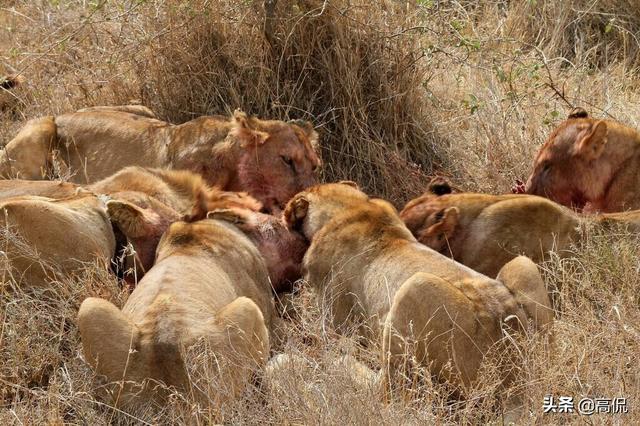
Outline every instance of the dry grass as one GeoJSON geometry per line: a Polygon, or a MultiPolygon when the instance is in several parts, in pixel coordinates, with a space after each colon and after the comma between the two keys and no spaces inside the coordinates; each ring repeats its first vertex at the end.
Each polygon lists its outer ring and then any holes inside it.
{"type": "MultiPolygon", "coordinates": [[[[165,119],[182,122],[198,115],[224,113],[238,107],[260,116],[311,119],[321,128],[325,179],[347,178],[358,181],[368,192],[389,198],[398,205],[419,193],[433,173],[448,175],[463,190],[508,192],[515,179],[527,176],[533,154],[554,125],[574,106],[582,106],[597,116],[612,117],[636,127],[640,126],[640,21],[635,0],[594,0],[546,1],[516,0],[384,2],[377,4],[356,0],[277,2],[264,37],[265,13],[263,2],[147,0],[60,0],[44,2],[13,0],[0,4],[0,71],[23,73],[29,83],[15,92],[15,105],[0,116],[0,140],[7,141],[27,118],[95,105],[123,103],[135,98],[155,109],[165,119]]],[[[414,390],[421,398],[383,403],[374,390],[350,380],[333,361],[345,353],[355,354],[373,368],[378,367],[377,348],[362,349],[351,339],[328,334],[320,315],[302,298],[295,302],[302,318],[287,325],[278,349],[299,355],[305,362],[288,370],[278,387],[253,386],[242,399],[224,407],[202,407],[177,395],[164,407],[126,414],[110,408],[101,386],[81,359],[74,318],[78,306],[85,296],[100,294],[120,306],[125,300],[113,279],[90,269],[84,278],[60,280],[48,294],[18,290],[2,292],[0,306],[0,423],[152,423],[225,421],[231,423],[461,423],[500,422],[500,399],[495,392],[497,381],[490,362],[478,387],[466,401],[452,401],[446,388],[426,382],[414,390]]],[[[637,236],[594,235],[569,258],[544,264],[547,284],[554,292],[558,314],[556,342],[551,352],[535,339],[525,343],[519,370],[531,423],[579,423],[587,419],[576,414],[541,415],[544,394],[602,397],[628,396],[631,413],[625,416],[593,416],[592,422],[640,424],[640,376],[636,364],[640,353],[639,244],[637,236]]]]}

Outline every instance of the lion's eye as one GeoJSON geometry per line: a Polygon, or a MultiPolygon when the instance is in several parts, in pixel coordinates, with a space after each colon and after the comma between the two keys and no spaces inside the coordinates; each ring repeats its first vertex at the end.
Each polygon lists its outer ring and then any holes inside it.
{"type": "Polygon", "coordinates": [[[294,163],[292,159],[290,157],[286,156],[281,156],[281,158],[285,164],[293,170],[295,171],[294,163]]]}

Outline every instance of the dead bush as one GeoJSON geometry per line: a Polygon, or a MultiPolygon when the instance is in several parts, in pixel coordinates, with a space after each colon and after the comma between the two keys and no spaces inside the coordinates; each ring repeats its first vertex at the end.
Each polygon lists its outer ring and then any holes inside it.
{"type": "Polygon", "coordinates": [[[205,114],[224,114],[236,106],[261,117],[311,120],[321,129],[325,180],[351,179],[358,181],[366,189],[400,203],[415,193],[416,181],[422,181],[437,165],[442,166],[448,142],[438,137],[430,123],[424,89],[428,76],[422,60],[422,49],[418,38],[403,35],[417,23],[414,11],[402,9],[394,3],[374,4],[363,2],[339,1],[266,2],[268,6],[262,9],[259,2],[244,6],[232,1],[190,3],[188,7],[174,4],[148,23],[159,36],[146,45],[149,52],[142,57],[137,69],[138,78],[143,82],[143,96],[165,119],[180,122],[205,114]]]}

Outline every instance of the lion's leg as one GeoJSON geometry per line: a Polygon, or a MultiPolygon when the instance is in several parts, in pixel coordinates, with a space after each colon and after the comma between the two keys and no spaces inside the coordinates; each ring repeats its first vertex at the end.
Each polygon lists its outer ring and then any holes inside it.
{"type": "Polygon", "coordinates": [[[356,331],[363,337],[370,337],[370,331],[367,326],[362,326],[366,318],[363,308],[355,294],[349,290],[347,285],[338,279],[334,279],[329,285],[313,288],[316,295],[316,300],[324,319],[329,321],[332,327],[340,334],[347,334],[356,331]]]}
{"type": "Polygon", "coordinates": [[[270,344],[268,331],[265,325],[263,314],[255,303],[250,298],[240,297],[222,308],[211,322],[206,325],[205,338],[206,352],[198,354],[199,350],[197,344],[189,350],[189,356],[185,361],[189,365],[191,390],[198,396],[208,401],[225,402],[238,396],[250,382],[254,372],[264,366],[269,355],[270,344]]]}
{"type": "Polygon", "coordinates": [[[431,373],[457,386],[467,386],[475,379],[481,362],[485,344],[482,336],[477,336],[476,317],[473,307],[468,299],[457,289],[449,283],[436,276],[425,273],[417,273],[407,280],[395,294],[392,306],[386,319],[383,334],[383,364],[385,384],[392,385],[401,379],[406,383],[415,381],[413,365],[408,362],[413,359],[417,361],[421,367],[426,367],[431,373]],[[402,374],[408,375],[403,380],[402,374]]]}
{"type": "MultiPolygon", "coordinates": [[[[499,272],[496,279],[504,284],[513,294],[516,301],[526,313],[527,317],[533,324],[535,330],[542,331],[549,339],[549,344],[553,343],[552,327],[554,316],[547,291],[541,276],[535,263],[525,256],[519,256],[507,263],[499,272]]],[[[523,397],[522,391],[515,386],[515,390],[503,400],[504,410],[504,418],[506,423],[510,422],[519,423],[524,412],[522,405],[523,397]]],[[[508,374],[504,379],[504,384],[508,385],[517,378],[512,374],[508,374]]]]}
{"type": "Polygon", "coordinates": [[[537,330],[547,330],[553,322],[554,316],[549,297],[543,280],[535,263],[525,256],[519,256],[506,264],[499,272],[496,279],[504,284],[513,294],[518,304],[522,307],[537,330]]]}
{"type": "Polygon", "coordinates": [[[85,359],[100,374],[105,376],[111,381],[119,384],[113,389],[114,403],[119,407],[135,401],[132,381],[140,382],[149,376],[150,350],[140,339],[140,330],[117,307],[107,300],[91,297],[84,300],[79,309],[77,320],[85,359]]]}
{"type": "Polygon", "coordinates": [[[56,141],[56,128],[54,117],[49,116],[30,120],[6,146],[0,153],[0,176],[4,178],[16,178],[34,180],[40,180],[46,177],[51,157],[51,153],[56,141]]]}
{"type": "Polygon", "coordinates": [[[216,316],[216,323],[219,327],[215,331],[213,336],[217,338],[221,332],[224,338],[229,344],[229,348],[252,361],[257,365],[265,363],[269,353],[269,336],[263,315],[258,306],[251,299],[244,297],[239,297],[231,303],[225,306],[216,316]]]}

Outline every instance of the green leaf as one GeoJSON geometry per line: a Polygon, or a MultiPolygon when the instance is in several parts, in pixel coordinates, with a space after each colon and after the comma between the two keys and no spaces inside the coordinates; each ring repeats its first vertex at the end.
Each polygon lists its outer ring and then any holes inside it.
{"type": "Polygon", "coordinates": [[[462,105],[467,109],[468,109],[471,115],[475,114],[483,105],[483,103],[473,94],[468,94],[462,101],[462,105]]]}
{"type": "Polygon", "coordinates": [[[454,19],[450,21],[450,25],[453,26],[451,27],[458,31],[462,30],[464,27],[465,26],[463,22],[459,21],[454,19]]]}
{"type": "Polygon", "coordinates": [[[427,8],[432,8],[433,6],[433,0],[417,0],[416,2],[418,6],[421,6],[427,8]]]}
{"type": "Polygon", "coordinates": [[[610,33],[613,29],[613,24],[615,19],[613,17],[607,24],[604,31],[606,35],[607,34],[610,33]]]}

